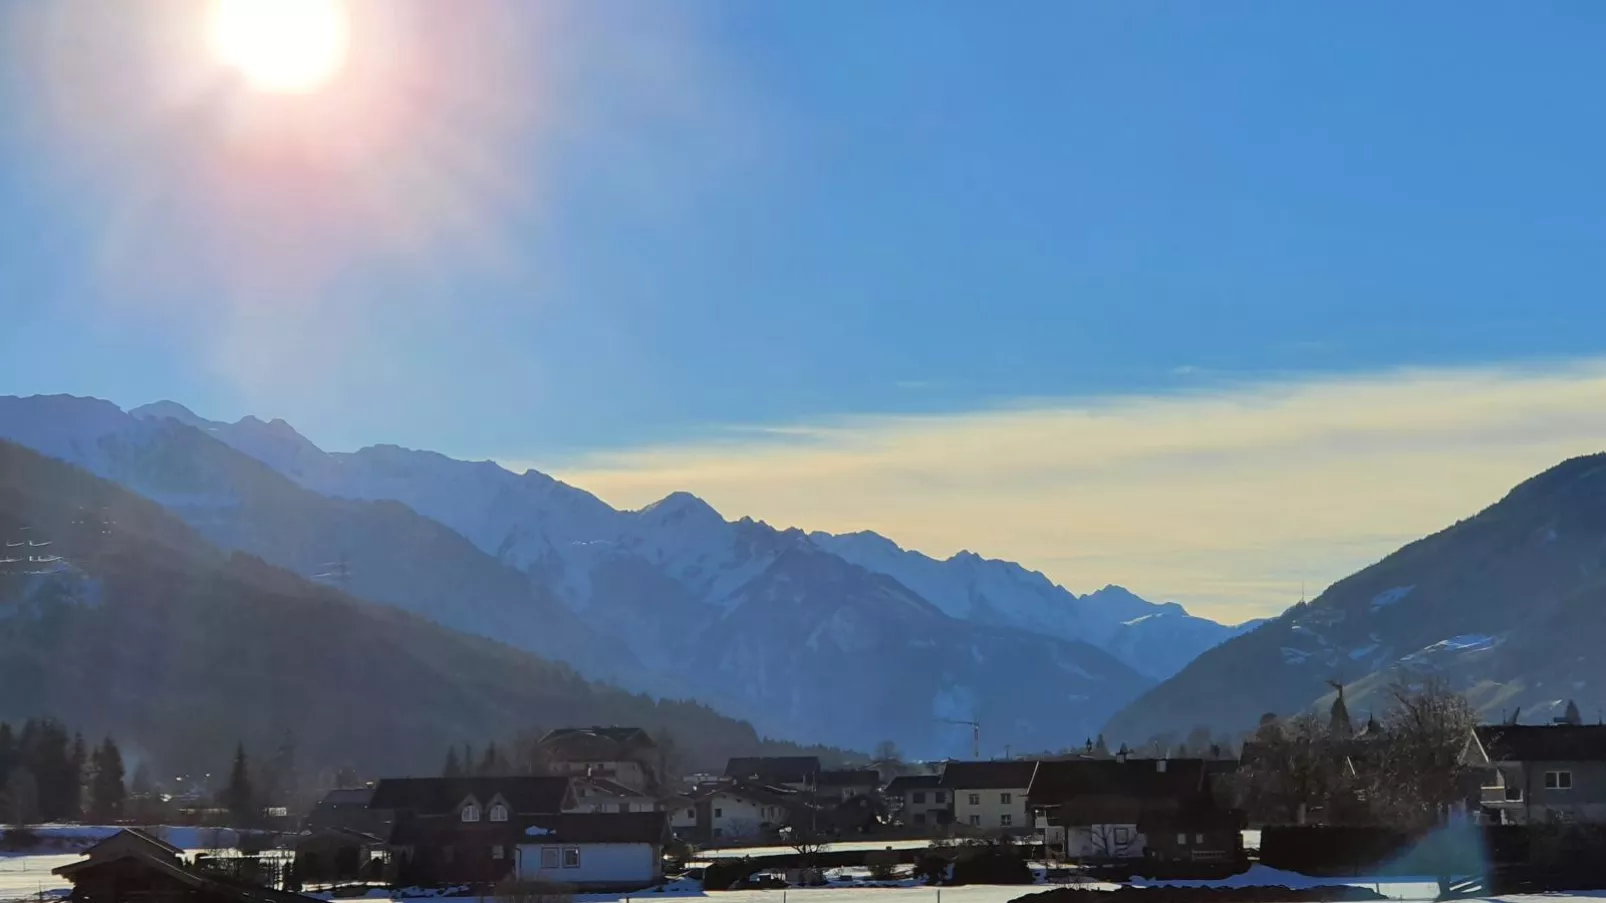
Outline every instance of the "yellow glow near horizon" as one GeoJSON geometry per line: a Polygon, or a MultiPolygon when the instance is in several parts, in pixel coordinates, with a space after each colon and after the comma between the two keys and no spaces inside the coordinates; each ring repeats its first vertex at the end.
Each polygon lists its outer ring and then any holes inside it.
{"type": "Polygon", "coordinates": [[[342,0],[214,0],[209,35],[212,48],[221,62],[237,70],[254,89],[276,93],[308,93],[323,87],[338,73],[345,61],[350,28],[342,0]]]}

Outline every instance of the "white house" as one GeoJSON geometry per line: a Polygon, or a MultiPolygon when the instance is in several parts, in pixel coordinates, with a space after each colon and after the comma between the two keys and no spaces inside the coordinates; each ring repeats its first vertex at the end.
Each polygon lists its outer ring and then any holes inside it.
{"type": "Polygon", "coordinates": [[[1027,816],[1027,797],[1038,762],[1030,760],[1009,760],[1005,761],[951,762],[945,766],[940,787],[952,794],[954,821],[956,825],[982,831],[1017,834],[1032,833],[1034,826],[1027,816]]]}
{"type": "Polygon", "coordinates": [[[515,873],[519,880],[555,883],[593,891],[642,889],[662,882],[662,848],[666,835],[666,818],[663,812],[639,813],[568,813],[530,818],[516,849],[515,873]]]}
{"type": "Polygon", "coordinates": [[[717,841],[739,840],[755,838],[786,825],[794,804],[774,789],[745,786],[739,784],[712,789],[698,802],[699,813],[706,812],[706,819],[698,818],[698,828],[706,828],[705,838],[717,841]]]}
{"type": "Polygon", "coordinates": [[[573,812],[657,812],[661,807],[656,797],[619,782],[607,778],[579,777],[572,780],[575,798],[573,812]]]}

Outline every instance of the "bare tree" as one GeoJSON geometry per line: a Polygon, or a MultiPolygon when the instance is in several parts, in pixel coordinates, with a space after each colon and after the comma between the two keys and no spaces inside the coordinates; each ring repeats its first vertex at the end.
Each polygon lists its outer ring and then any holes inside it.
{"type": "Polygon", "coordinates": [[[1421,827],[1438,823],[1452,806],[1464,800],[1469,767],[1461,760],[1477,719],[1469,703],[1440,678],[1430,678],[1417,685],[1397,681],[1388,689],[1393,703],[1383,722],[1384,735],[1372,773],[1370,797],[1377,815],[1393,825],[1421,827]]]}
{"type": "Polygon", "coordinates": [[[1326,811],[1334,802],[1352,791],[1346,772],[1344,752],[1323,721],[1311,712],[1285,721],[1264,722],[1246,749],[1245,761],[1235,780],[1242,805],[1268,822],[1289,824],[1305,823],[1315,811],[1326,811]]]}

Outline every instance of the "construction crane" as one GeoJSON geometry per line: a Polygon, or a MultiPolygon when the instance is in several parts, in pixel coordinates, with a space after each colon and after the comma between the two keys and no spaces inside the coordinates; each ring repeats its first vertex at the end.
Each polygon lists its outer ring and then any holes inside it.
{"type": "Polygon", "coordinates": [[[979,722],[971,720],[941,719],[937,719],[943,723],[968,726],[972,728],[973,742],[973,759],[980,761],[980,731],[981,727],[979,722]]]}

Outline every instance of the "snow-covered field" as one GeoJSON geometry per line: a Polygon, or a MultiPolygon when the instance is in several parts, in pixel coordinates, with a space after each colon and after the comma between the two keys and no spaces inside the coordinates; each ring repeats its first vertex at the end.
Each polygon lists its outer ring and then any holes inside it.
{"type": "Polygon", "coordinates": [[[77,861],[82,857],[76,853],[67,854],[14,856],[0,854],[0,901],[36,899],[42,891],[48,896],[63,896],[70,887],[69,883],[63,879],[51,874],[51,869],[77,861]]]}

